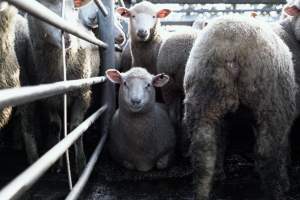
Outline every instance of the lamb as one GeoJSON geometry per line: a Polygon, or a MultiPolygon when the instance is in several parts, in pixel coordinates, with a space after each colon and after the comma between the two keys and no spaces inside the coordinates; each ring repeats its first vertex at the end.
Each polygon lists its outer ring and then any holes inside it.
{"type": "Polygon", "coordinates": [[[147,1],[143,1],[135,5],[129,9],[122,7],[117,8],[117,12],[124,17],[129,18],[129,34],[130,46],[132,58],[132,66],[141,66],[146,68],[150,73],[155,74],[157,73],[156,67],[157,57],[160,46],[163,40],[161,25],[159,20],[168,16],[172,12],[168,9],[157,10],[154,4],[147,1]]]}
{"type": "Polygon", "coordinates": [[[184,96],[183,83],[183,79],[185,71],[185,66],[191,50],[198,33],[197,31],[192,28],[189,28],[189,31],[183,32],[174,33],[162,43],[158,56],[157,61],[157,69],[158,73],[165,73],[169,75],[170,79],[168,83],[161,89],[162,93],[162,97],[168,108],[169,115],[172,122],[176,128],[176,133],[182,153],[184,153],[185,134],[183,132],[181,125],[183,114],[183,102],[184,96]]]}
{"type": "MultiPolygon", "coordinates": [[[[300,47],[299,43],[300,39],[300,11],[300,0],[290,0],[287,5],[283,6],[283,11],[285,15],[289,15],[286,17],[278,23],[273,24],[272,28],[280,37],[286,44],[290,49],[292,53],[293,57],[296,80],[297,84],[300,85],[300,47]]],[[[298,92],[296,97],[297,107],[297,111],[299,117],[300,111],[300,92],[298,92]]]]}
{"type": "MultiPolygon", "coordinates": [[[[1,68],[0,72],[1,76],[0,83],[0,89],[10,88],[15,87],[19,87],[20,85],[19,74],[20,76],[20,67],[16,55],[14,48],[14,36],[17,11],[13,6],[10,6],[5,2],[0,1],[0,36],[1,34],[0,41],[0,68],[1,68]]],[[[3,108],[0,112],[0,129],[2,129],[8,122],[11,116],[12,112],[12,106],[3,108]]]]}
{"type": "Polygon", "coordinates": [[[257,169],[260,174],[265,191],[266,199],[279,200],[287,199],[284,194],[288,189],[289,183],[286,167],[286,163],[288,155],[288,146],[289,130],[295,117],[296,107],[295,97],[296,93],[292,56],[288,48],[284,43],[271,29],[268,25],[249,17],[228,16],[216,19],[205,28],[195,42],[187,62],[184,79],[185,98],[184,103],[184,125],[190,138],[189,154],[196,172],[194,176],[196,186],[197,200],[208,200],[212,189],[213,180],[219,164],[223,162],[222,150],[225,145],[223,141],[223,133],[218,131],[227,113],[235,113],[240,107],[245,107],[249,110],[248,114],[253,114],[253,127],[255,131],[256,143],[255,148],[257,169]]]}
{"type": "MultiPolygon", "coordinates": [[[[28,20],[30,33],[30,37],[32,41],[34,52],[34,61],[37,67],[30,72],[35,75],[34,80],[35,84],[50,83],[63,80],[62,52],[61,39],[61,31],[54,27],[33,17],[29,16],[28,20]]],[[[65,39],[66,53],[67,75],[67,80],[87,78],[98,75],[99,71],[100,59],[98,47],[69,34],[65,33],[64,35],[65,39]]],[[[63,100],[62,96],[55,96],[42,101],[43,120],[46,124],[48,135],[48,140],[51,146],[52,146],[58,142],[61,136],[62,128],[62,118],[63,100]]],[[[91,98],[91,91],[89,87],[69,93],[68,94],[68,109],[70,114],[69,118],[69,129],[71,131],[79,125],[83,120],[86,112],[90,104],[91,98]]],[[[75,171],[77,175],[84,168],[86,161],[85,154],[84,154],[82,137],[75,144],[75,171]]],[[[78,11],[73,9],[73,1],[66,1],[65,18],[75,26],[87,31],[88,32],[87,28],[82,25],[78,16],[78,11]]],[[[59,15],[61,11],[62,2],[58,1],[40,0],[41,3],[59,15]]],[[[89,30],[89,34],[93,35],[93,33],[89,30]]]]}
{"type": "Polygon", "coordinates": [[[135,169],[141,171],[148,171],[155,167],[159,169],[163,169],[167,167],[172,160],[176,141],[174,130],[165,108],[160,104],[155,102],[155,87],[161,87],[168,82],[169,77],[165,74],[151,75],[146,69],[139,67],[132,67],[129,71],[122,73],[114,69],[110,69],[106,71],[107,78],[114,83],[120,84],[119,95],[119,109],[114,113],[112,121],[109,128],[109,148],[112,158],[123,166],[129,169],[135,169]]]}

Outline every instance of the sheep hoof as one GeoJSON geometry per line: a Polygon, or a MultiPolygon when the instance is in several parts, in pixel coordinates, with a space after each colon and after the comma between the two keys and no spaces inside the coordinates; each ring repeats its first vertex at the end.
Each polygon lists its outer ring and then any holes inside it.
{"type": "Polygon", "coordinates": [[[156,164],[157,169],[162,170],[160,169],[164,169],[168,166],[170,159],[170,154],[168,154],[164,156],[159,159],[156,164]]]}
{"type": "Polygon", "coordinates": [[[124,161],[123,164],[124,167],[128,169],[133,170],[135,169],[134,165],[127,161],[124,161]]]}

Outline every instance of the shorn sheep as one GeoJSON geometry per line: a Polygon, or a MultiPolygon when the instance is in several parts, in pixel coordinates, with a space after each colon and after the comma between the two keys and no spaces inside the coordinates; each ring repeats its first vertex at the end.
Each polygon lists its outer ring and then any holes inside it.
{"type": "Polygon", "coordinates": [[[167,167],[173,158],[174,154],[175,142],[176,144],[174,129],[169,118],[166,110],[163,105],[155,102],[155,87],[161,87],[168,82],[169,78],[166,74],[151,75],[144,68],[134,67],[123,74],[114,69],[107,70],[106,72],[108,79],[115,83],[120,84],[119,95],[119,108],[114,115],[109,130],[109,147],[112,158],[123,166],[129,169],[133,169],[141,171],[148,171],[155,167],[159,169],[163,169],[167,167]]]}
{"type": "Polygon", "coordinates": [[[207,26],[196,40],[187,63],[184,80],[185,100],[184,123],[190,138],[189,154],[196,172],[194,176],[198,200],[208,200],[211,194],[214,176],[223,162],[223,145],[224,133],[220,128],[226,114],[234,113],[242,106],[248,108],[249,114],[253,114],[254,121],[253,125],[256,143],[255,148],[255,163],[261,178],[266,197],[265,199],[280,200],[286,199],[285,194],[289,187],[289,181],[286,168],[286,164],[288,153],[288,134],[295,115],[296,107],[295,99],[296,91],[296,84],[294,78],[294,72],[291,53],[282,40],[273,32],[269,26],[250,17],[246,18],[234,16],[218,18],[207,26]]]}
{"type": "Polygon", "coordinates": [[[163,40],[163,35],[162,37],[161,30],[160,19],[168,16],[172,12],[168,9],[160,9],[159,11],[155,5],[146,1],[144,1],[135,5],[129,9],[123,7],[117,8],[117,12],[124,17],[129,18],[129,41],[132,58],[132,66],[141,66],[147,69],[151,74],[156,74],[156,64],[158,52],[161,44],[163,40]]]}

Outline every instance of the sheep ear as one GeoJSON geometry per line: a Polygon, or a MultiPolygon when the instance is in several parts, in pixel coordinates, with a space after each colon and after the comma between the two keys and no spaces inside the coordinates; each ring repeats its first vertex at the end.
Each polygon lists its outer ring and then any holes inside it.
{"type": "Polygon", "coordinates": [[[1,2],[0,0],[0,11],[4,11],[8,6],[8,3],[6,2],[1,2]]]}
{"type": "Polygon", "coordinates": [[[120,84],[122,81],[122,76],[120,72],[118,70],[114,69],[109,69],[107,70],[106,71],[106,75],[109,80],[114,83],[120,84]]]}
{"type": "Polygon", "coordinates": [[[118,13],[123,17],[129,18],[131,15],[130,10],[128,10],[128,9],[124,7],[120,7],[116,9],[117,13],[118,13]]]}
{"type": "Polygon", "coordinates": [[[92,0],[73,0],[75,8],[79,8],[84,6],[92,2],[90,1],[92,0]]]}
{"type": "Polygon", "coordinates": [[[169,9],[161,9],[163,10],[159,10],[157,13],[157,18],[164,18],[168,16],[171,12],[171,10],[169,9]]]}
{"type": "Polygon", "coordinates": [[[286,5],[283,9],[284,13],[285,13],[290,16],[298,16],[300,15],[300,11],[296,6],[290,5],[286,5]]]}
{"type": "Polygon", "coordinates": [[[163,73],[161,74],[159,74],[153,77],[152,81],[152,85],[155,87],[161,87],[165,85],[167,82],[168,84],[169,78],[169,76],[163,73]]]}
{"type": "Polygon", "coordinates": [[[251,12],[250,15],[250,17],[255,18],[256,18],[258,14],[255,12],[251,12]]]}

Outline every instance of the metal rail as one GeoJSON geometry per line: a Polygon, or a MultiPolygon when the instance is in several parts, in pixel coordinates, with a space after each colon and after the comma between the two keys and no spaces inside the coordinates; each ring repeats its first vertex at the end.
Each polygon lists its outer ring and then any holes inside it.
{"type": "Polygon", "coordinates": [[[48,84],[44,84],[36,86],[30,86],[18,88],[6,89],[0,91],[0,109],[1,109],[7,106],[14,106],[19,105],[52,96],[61,94],[88,86],[106,81],[106,77],[102,76],[100,77],[96,77],[84,79],[65,81],[57,82],[48,84]]]}
{"type": "Polygon", "coordinates": [[[13,180],[0,191],[0,200],[11,200],[18,199],[23,194],[47,171],[65,152],[69,148],[98,118],[107,108],[106,104],[98,110],[83,122],[76,128],[66,137],[60,142],[53,147],[39,159],[33,164],[13,180]]]}
{"type": "Polygon", "coordinates": [[[101,0],[94,0],[94,2],[105,17],[108,16],[108,12],[106,8],[102,2],[101,0]]]}
{"type": "MultiPolygon", "coordinates": [[[[62,55],[63,75],[63,81],[67,81],[67,71],[66,56],[65,39],[64,35],[64,31],[61,31],[61,35],[62,55]]],[[[67,101],[67,96],[66,92],[63,96],[63,127],[64,137],[66,137],[68,133],[68,128],[67,124],[68,118],[68,111],[67,106],[68,108],[67,101]]],[[[69,151],[68,148],[65,153],[66,163],[67,171],[67,175],[68,179],[69,189],[72,190],[73,185],[71,168],[70,164],[70,160],[69,151]]],[[[61,15],[61,16],[64,20],[65,16],[65,8],[66,0],[62,0],[61,15]]]]}
{"type": "MultiPolygon", "coordinates": [[[[13,180],[0,191],[0,200],[6,200],[17,199],[29,189],[66,151],[67,153],[69,147],[94,123],[98,117],[106,111],[112,111],[114,108],[113,97],[114,93],[111,93],[105,101],[102,101],[104,105],[76,128],[61,141],[53,147],[39,159],[13,180]]],[[[65,59],[63,59],[64,71],[64,81],[34,86],[1,90],[0,93],[0,109],[9,106],[15,106],[56,95],[63,94],[68,92],[95,84],[105,82],[106,78],[105,76],[83,79],[66,81],[66,66],[65,59]]],[[[103,59],[104,63],[108,63],[113,64],[112,60],[115,47],[112,39],[103,38],[109,43],[105,43],[90,35],[86,32],[71,24],[38,2],[34,0],[7,0],[8,2],[45,22],[63,30],[62,33],[65,31],[78,37],[92,43],[108,49],[103,59]]],[[[93,154],[88,164],[84,170],[80,178],[67,198],[74,199],[78,198],[92,171],[100,154],[107,137],[107,123],[112,113],[104,115],[106,127],[102,126],[103,136],[93,154]]],[[[107,26],[101,26],[112,29],[113,11],[111,0],[104,0],[106,5],[109,9],[108,11],[101,0],[94,0],[104,17],[108,16],[106,20],[107,26]]],[[[67,130],[66,125],[66,94],[64,98],[65,103],[64,108],[65,116],[64,120],[65,134],[67,130]]],[[[72,188],[71,173],[69,173],[70,190],[72,188]]],[[[64,37],[62,37],[63,47],[62,53],[65,54],[64,47],[64,37]]],[[[62,17],[64,12],[64,5],[62,11],[62,17]]],[[[105,88],[110,88],[105,83],[105,88]]],[[[109,38],[112,31],[109,31],[109,38]]]]}
{"type": "Polygon", "coordinates": [[[107,44],[98,39],[94,36],[90,35],[89,33],[75,25],[63,19],[58,15],[47,8],[38,2],[34,0],[6,0],[6,1],[36,17],[48,23],[69,33],[82,39],[92,43],[99,46],[103,48],[107,48],[107,44]]]}
{"type": "Polygon", "coordinates": [[[73,188],[66,198],[65,200],[75,200],[79,197],[91,174],[102,150],[105,142],[107,138],[108,134],[106,131],[102,137],[96,148],[91,157],[87,165],[82,174],[73,188]]]}

